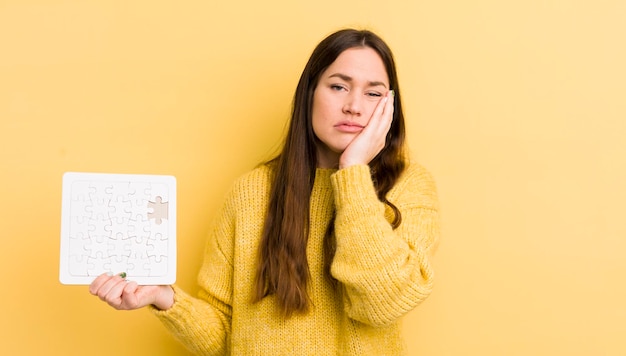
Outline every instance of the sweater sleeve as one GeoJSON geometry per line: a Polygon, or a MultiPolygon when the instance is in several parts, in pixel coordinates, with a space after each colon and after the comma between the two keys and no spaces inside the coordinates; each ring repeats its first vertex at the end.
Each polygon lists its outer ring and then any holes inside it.
{"type": "Polygon", "coordinates": [[[224,355],[228,353],[228,349],[231,327],[232,305],[232,276],[233,272],[232,263],[232,243],[234,227],[234,216],[228,200],[227,200],[209,234],[206,245],[204,260],[198,275],[198,284],[200,288],[197,298],[188,294],[178,287],[173,285],[175,293],[175,302],[170,309],[163,311],[151,308],[154,313],[174,336],[190,350],[199,355],[224,355]]]}
{"type": "Polygon", "coordinates": [[[401,225],[394,231],[385,215],[385,204],[377,200],[368,165],[358,165],[339,170],[332,178],[337,213],[335,222],[336,252],[331,267],[331,273],[343,286],[344,307],[349,317],[360,322],[376,326],[388,325],[407,313],[428,297],[433,287],[433,272],[430,259],[439,239],[439,226],[438,205],[435,185],[429,173],[420,166],[410,166],[401,177],[396,185],[388,194],[388,199],[400,210],[402,217],[401,225]]]}

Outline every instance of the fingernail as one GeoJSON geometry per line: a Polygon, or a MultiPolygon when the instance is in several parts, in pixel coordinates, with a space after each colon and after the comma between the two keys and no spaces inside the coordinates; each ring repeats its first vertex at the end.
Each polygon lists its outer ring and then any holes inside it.
{"type": "Polygon", "coordinates": [[[393,97],[395,97],[395,91],[394,90],[390,90],[390,95],[393,97]]]}
{"type": "Polygon", "coordinates": [[[126,272],[123,272],[118,275],[122,278],[126,278],[127,275],[126,272]]]}

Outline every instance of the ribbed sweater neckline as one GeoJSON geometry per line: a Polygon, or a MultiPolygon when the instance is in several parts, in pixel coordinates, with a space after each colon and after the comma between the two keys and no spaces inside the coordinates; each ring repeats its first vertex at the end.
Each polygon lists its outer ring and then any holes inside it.
{"type": "Polygon", "coordinates": [[[338,171],[337,169],[329,168],[316,168],[315,173],[315,179],[314,181],[313,190],[317,190],[320,189],[324,191],[327,190],[332,189],[331,176],[338,171]]]}

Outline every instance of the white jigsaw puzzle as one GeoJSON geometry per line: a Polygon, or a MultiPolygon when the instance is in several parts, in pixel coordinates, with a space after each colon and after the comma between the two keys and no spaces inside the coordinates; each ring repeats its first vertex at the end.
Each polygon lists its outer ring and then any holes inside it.
{"type": "Polygon", "coordinates": [[[174,176],[68,172],[63,175],[60,267],[60,281],[64,284],[89,284],[101,273],[127,273],[127,279],[143,285],[155,284],[173,284],[176,278],[176,180],[174,176]]]}

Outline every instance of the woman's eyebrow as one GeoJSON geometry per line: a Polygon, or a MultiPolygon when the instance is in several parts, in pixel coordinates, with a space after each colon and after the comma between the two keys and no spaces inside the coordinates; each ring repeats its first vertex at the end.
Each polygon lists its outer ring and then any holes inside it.
{"type": "MultiPolygon", "coordinates": [[[[335,77],[339,78],[347,82],[352,82],[353,78],[345,74],[341,73],[335,73],[330,75],[328,78],[331,78],[335,77]]],[[[378,81],[369,81],[367,86],[382,86],[386,88],[387,86],[384,82],[378,81]]]]}

